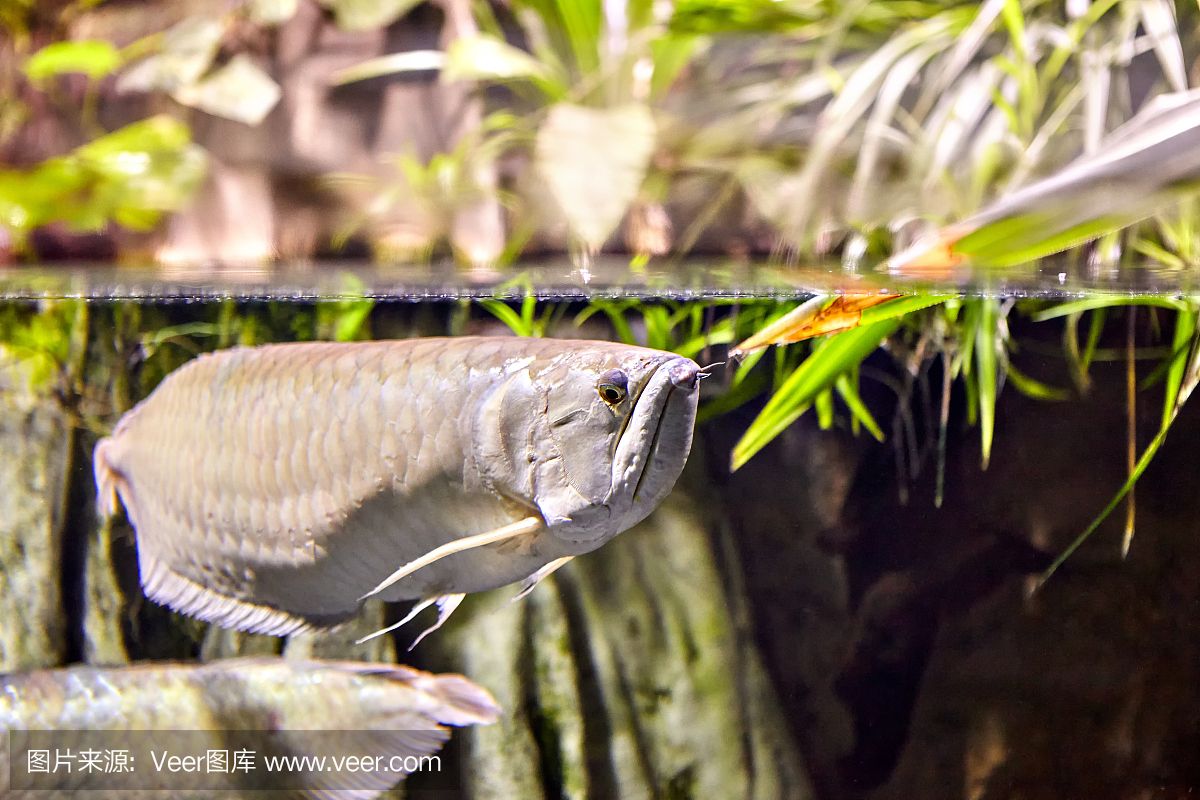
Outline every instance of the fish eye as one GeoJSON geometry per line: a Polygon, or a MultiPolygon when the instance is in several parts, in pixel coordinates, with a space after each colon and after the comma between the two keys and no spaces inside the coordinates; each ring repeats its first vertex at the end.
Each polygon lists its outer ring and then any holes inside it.
{"type": "Polygon", "coordinates": [[[627,376],[622,371],[613,369],[608,371],[601,375],[596,384],[597,391],[602,400],[611,405],[618,405],[627,395],[627,387],[628,383],[627,376]]]}

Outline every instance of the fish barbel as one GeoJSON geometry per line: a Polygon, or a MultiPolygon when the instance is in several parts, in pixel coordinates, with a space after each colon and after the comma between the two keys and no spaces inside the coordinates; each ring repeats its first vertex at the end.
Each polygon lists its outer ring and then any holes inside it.
{"type": "MultiPolygon", "coordinates": [[[[0,675],[0,731],[10,738],[11,748],[0,748],[0,763],[16,752],[20,735],[36,743],[26,732],[51,731],[41,742],[72,753],[87,747],[152,747],[203,754],[209,749],[229,748],[236,742],[258,753],[282,751],[319,756],[337,752],[379,755],[379,769],[355,775],[291,775],[291,784],[303,796],[372,797],[404,778],[403,757],[435,754],[449,737],[447,727],[494,723],[501,711],[488,692],[460,675],[432,674],[393,664],[265,658],[238,658],[202,664],[158,663],[121,667],[80,666],[0,675]],[[125,734],[103,738],[95,732],[182,732],[178,735],[125,734]],[[323,792],[332,783],[347,790],[342,794],[323,792]]],[[[93,792],[118,785],[121,776],[67,769],[42,777],[30,797],[46,797],[46,790],[90,789],[79,797],[106,796],[93,792]]],[[[206,774],[196,777],[206,789],[238,787],[237,775],[206,774]]],[[[0,788],[4,797],[20,796],[12,787],[3,785],[23,762],[0,766],[0,788]]],[[[189,787],[187,774],[164,774],[165,787],[177,792],[189,787]]],[[[147,753],[139,753],[137,766],[143,780],[152,766],[147,753]]],[[[130,796],[112,788],[106,795],[130,796]]]]}
{"type": "Polygon", "coordinates": [[[589,552],[646,517],[671,490],[689,454],[701,371],[693,361],[670,353],[608,342],[498,337],[460,337],[353,343],[301,343],[230,349],[199,357],[169,375],[96,446],[94,464],[101,511],[112,513],[118,494],[135,529],[142,585],[148,597],[182,612],[227,627],[278,635],[335,625],[354,615],[365,597],[438,603],[442,622],[464,595],[526,579],[526,589],[574,556],[589,552]]]}

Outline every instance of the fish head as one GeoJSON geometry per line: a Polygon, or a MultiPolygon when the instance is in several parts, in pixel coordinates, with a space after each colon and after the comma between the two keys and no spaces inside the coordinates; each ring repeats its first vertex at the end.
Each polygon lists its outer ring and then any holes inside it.
{"type": "Polygon", "coordinates": [[[538,509],[552,534],[580,553],[594,548],[645,518],[667,495],[680,474],[690,450],[697,405],[700,368],[691,359],[647,348],[595,342],[578,342],[551,357],[536,358],[512,375],[484,408],[483,451],[494,487],[538,509]]]}

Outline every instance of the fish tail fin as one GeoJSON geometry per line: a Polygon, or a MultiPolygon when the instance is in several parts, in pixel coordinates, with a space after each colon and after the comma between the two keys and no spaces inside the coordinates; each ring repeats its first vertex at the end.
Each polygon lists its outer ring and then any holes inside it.
{"type": "MultiPolygon", "coordinates": [[[[500,717],[503,711],[490,692],[461,675],[452,673],[434,674],[403,665],[352,661],[324,662],[325,666],[358,674],[376,676],[411,688],[438,702],[427,707],[425,711],[440,724],[458,726],[495,723],[500,717]]],[[[411,713],[411,699],[406,699],[403,714],[411,713]]],[[[381,704],[376,710],[386,714],[388,707],[381,704]]]]}
{"type": "Polygon", "coordinates": [[[114,463],[114,454],[115,442],[113,437],[105,437],[99,441],[95,447],[93,457],[93,468],[97,494],[97,507],[102,518],[109,518],[116,513],[119,490],[125,486],[125,478],[114,463]]]}
{"type": "Polygon", "coordinates": [[[494,723],[499,717],[502,711],[494,698],[484,689],[460,675],[450,674],[432,676],[432,684],[429,688],[443,703],[437,717],[440,723],[457,726],[494,723]]]}

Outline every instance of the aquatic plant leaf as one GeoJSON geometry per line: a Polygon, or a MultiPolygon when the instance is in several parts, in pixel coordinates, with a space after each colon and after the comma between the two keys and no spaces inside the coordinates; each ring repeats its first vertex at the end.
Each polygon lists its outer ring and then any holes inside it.
{"type": "Polygon", "coordinates": [[[54,158],[47,161],[30,170],[0,170],[0,223],[11,231],[20,232],[31,230],[53,219],[62,219],[54,215],[65,210],[61,203],[61,198],[83,190],[87,182],[87,177],[77,162],[67,158],[54,158]]]}
{"type": "Polygon", "coordinates": [[[989,464],[995,425],[995,410],[998,391],[998,366],[997,349],[1003,346],[1002,340],[998,342],[1000,317],[999,299],[982,298],[977,301],[979,312],[974,332],[975,343],[974,350],[976,362],[973,380],[977,390],[977,401],[981,443],[981,467],[986,470],[989,464]]]}
{"type": "Polygon", "coordinates": [[[834,416],[833,393],[831,389],[826,389],[817,394],[813,402],[814,409],[817,415],[818,427],[822,430],[830,430],[833,425],[834,416]]]}
{"type": "Polygon", "coordinates": [[[481,80],[546,79],[550,77],[548,68],[526,52],[498,38],[483,34],[454,40],[447,48],[444,77],[449,80],[481,80]]]}
{"type": "Polygon", "coordinates": [[[1026,396],[1036,399],[1047,401],[1064,401],[1070,399],[1071,395],[1067,390],[1047,384],[1023,373],[1010,363],[1005,366],[1006,379],[1011,382],[1016,389],[1026,396]]]}
{"type": "Polygon", "coordinates": [[[77,336],[81,325],[86,327],[87,304],[80,300],[55,300],[41,302],[37,308],[8,305],[0,312],[0,392],[18,387],[35,394],[45,392],[61,382],[70,361],[73,339],[77,336]]]}
{"type": "Polygon", "coordinates": [[[825,339],[784,381],[734,447],[731,459],[731,471],[736,471],[798,418],[813,404],[819,394],[833,385],[839,376],[855,368],[873,352],[900,325],[900,318],[894,317],[865,326],[852,329],[825,339]]]}
{"type": "Polygon", "coordinates": [[[872,210],[877,205],[885,156],[896,133],[890,123],[895,118],[909,87],[931,59],[943,52],[944,44],[936,40],[928,46],[918,47],[896,59],[879,85],[869,114],[865,122],[863,138],[855,158],[856,163],[852,182],[847,194],[845,214],[851,219],[868,219],[872,210]]]}
{"type": "Polygon", "coordinates": [[[366,31],[388,26],[397,20],[418,4],[421,0],[319,0],[321,5],[332,10],[338,26],[345,30],[356,31],[366,31]]]}
{"type": "Polygon", "coordinates": [[[811,23],[815,12],[813,4],[806,2],[767,0],[681,0],[673,4],[673,13],[669,24],[672,31],[686,33],[779,33],[788,31],[811,23]]]}
{"type": "Polygon", "coordinates": [[[849,373],[844,373],[838,377],[835,383],[835,387],[851,413],[853,419],[866,428],[873,438],[880,442],[884,441],[884,435],[880,427],[859,394],[857,383],[857,377],[852,381],[849,373]]]}
{"type": "Polygon", "coordinates": [[[342,281],[343,286],[339,292],[340,298],[319,302],[315,306],[315,321],[317,338],[330,339],[340,342],[346,342],[371,338],[369,328],[366,324],[369,316],[375,305],[375,299],[365,296],[367,288],[362,280],[347,272],[342,281]]]}
{"type": "Polygon", "coordinates": [[[1186,304],[1179,300],[1165,296],[1145,295],[1103,295],[1060,303],[1035,313],[1030,317],[1037,322],[1084,312],[1116,307],[1141,306],[1161,307],[1169,310],[1182,311],[1186,310],[1186,304]]]}
{"type": "Polygon", "coordinates": [[[211,114],[254,126],[259,124],[279,101],[282,93],[278,84],[260,68],[247,55],[239,54],[222,67],[199,82],[181,87],[171,95],[182,104],[194,107],[211,114]]]}
{"type": "Polygon", "coordinates": [[[1178,29],[1174,7],[1166,0],[1138,0],[1137,8],[1149,39],[1152,43],[1163,72],[1173,91],[1182,92],[1188,89],[1187,68],[1178,29]]]}
{"type": "Polygon", "coordinates": [[[1085,220],[1064,229],[1060,227],[1061,217],[1049,218],[1045,215],[1037,213],[1010,218],[993,224],[965,236],[954,244],[954,251],[969,258],[976,263],[992,267],[1004,267],[1015,266],[1063,251],[1117,230],[1138,220],[1115,216],[1106,216],[1085,220]]]}
{"type": "Polygon", "coordinates": [[[858,123],[876,103],[880,86],[903,59],[916,51],[918,61],[927,61],[952,42],[975,15],[972,9],[950,9],[907,28],[876,49],[855,68],[833,99],[821,112],[804,165],[798,174],[794,190],[799,199],[790,227],[802,243],[809,238],[818,207],[827,194],[829,176],[833,173],[839,151],[843,148],[858,123]]]}
{"type": "Polygon", "coordinates": [[[656,128],[650,110],[642,104],[600,109],[560,103],[553,106],[537,134],[536,155],[538,170],[564,214],[574,234],[591,250],[598,250],[618,224],[635,198],[645,176],[655,146],[656,128]]]}
{"type": "Polygon", "coordinates": [[[1105,507],[1091,522],[1054,560],[1040,576],[1033,590],[1039,590],[1063,564],[1096,530],[1111,514],[1134,487],[1165,441],[1170,428],[1176,417],[1174,415],[1169,422],[1161,426],[1159,431],[1139,458],[1126,481],[1105,507]]]}
{"type": "Polygon", "coordinates": [[[40,83],[59,75],[77,73],[84,74],[93,80],[107,76],[119,67],[122,60],[119,51],[110,42],[95,40],[53,42],[30,55],[21,68],[31,82],[40,83]]]}
{"type": "Polygon", "coordinates": [[[184,19],[165,32],[159,52],[135,63],[121,74],[117,82],[118,92],[172,91],[195,82],[208,70],[215,57],[225,29],[221,21],[199,16],[193,16],[184,19]]]}
{"type": "Polygon", "coordinates": [[[945,301],[950,295],[926,295],[906,296],[884,293],[863,294],[848,294],[833,296],[818,295],[760,330],[731,350],[731,355],[738,356],[770,345],[792,343],[822,335],[834,333],[889,318],[902,316],[945,301]]]}
{"type": "Polygon", "coordinates": [[[965,257],[982,266],[1009,266],[1043,257],[1140,221],[1195,190],[1200,179],[1200,89],[1157,97],[1128,122],[1112,133],[1096,152],[1081,157],[1058,172],[1003,197],[967,219],[948,226],[888,260],[886,267],[896,273],[918,273],[931,269],[952,270],[965,257]]]}
{"type": "Polygon", "coordinates": [[[410,50],[373,58],[334,73],[331,80],[336,86],[388,75],[437,70],[441,69],[446,65],[447,56],[446,52],[435,50],[410,50]]]}
{"type": "Polygon", "coordinates": [[[650,98],[661,98],[692,60],[702,54],[707,49],[708,40],[702,37],[687,35],[670,35],[657,38],[651,43],[650,48],[654,68],[650,85],[650,98]]]}
{"type": "MultiPolygon", "coordinates": [[[[542,27],[555,40],[556,48],[573,62],[577,75],[592,76],[601,72],[602,57],[601,49],[605,41],[605,14],[602,3],[591,0],[583,2],[559,2],[555,0],[520,0],[520,5],[536,12],[542,27]]],[[[528,27],[530,20],[528,15],[521,17],[522,24],[528,27]]]]}
{"type": "Polygon", "coordinates": [[[1172,352],[1165,380],[1165,388],[1162,425],[1166,426],[1179,409],[1179,399],[1182,394],[1189,353],[1192,348],[1197,329],[1199,312],[1194,306],[1177,312],[1172,344],[1172,352]]]}
{"type": "Polygon", "coordinates": [[[533,335],[530,327],[521,314],[502,301],[494,299],[483,299],[478,302],[483,308],[503,323],[517,336],[526,336],[533,335]]]}

